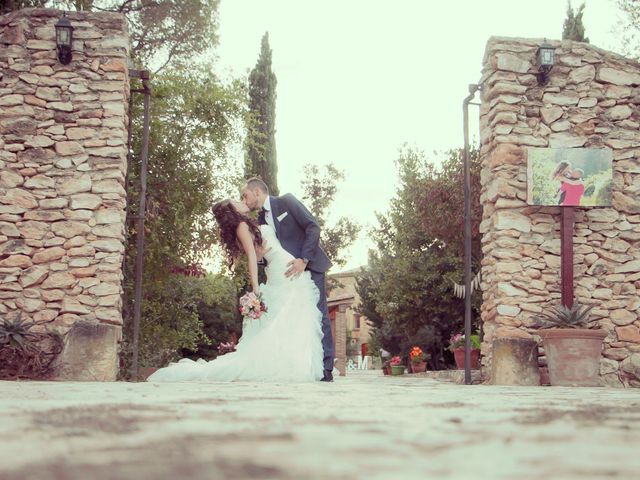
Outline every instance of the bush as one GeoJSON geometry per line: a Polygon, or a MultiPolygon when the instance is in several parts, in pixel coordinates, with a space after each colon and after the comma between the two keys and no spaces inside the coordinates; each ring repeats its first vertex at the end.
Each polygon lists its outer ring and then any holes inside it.
{"type": "MultiPolygon", "coordinates": [[[[191,357],[216,358],[218,344],[222,341],[227,341],[231,334],[240,332],[241,320],[237,310],[237,290],[232,280],[222,275],[209,275],[202,277],[171,275],[167,281],[145,291],[141,318],[139,348],[139,367],[162,367],[171,361],[184,356],[191,357]]],[[[126,327],[121,353],[121,365],[124,372],[129,370],[132,352],[132,321],[126,327]]]]}
{"type": "Polygon", "coordinates": [[[49,379],[53,373],[54,363],[63,348],[63,340],[61,335],[56,332],[38,331],[37,327],[47,322],[37,322],[22,319],[22,314],[18,313],[14,319],[0,319],[0,379],[18,379],[22,378],[35,379],[49,379]]]}

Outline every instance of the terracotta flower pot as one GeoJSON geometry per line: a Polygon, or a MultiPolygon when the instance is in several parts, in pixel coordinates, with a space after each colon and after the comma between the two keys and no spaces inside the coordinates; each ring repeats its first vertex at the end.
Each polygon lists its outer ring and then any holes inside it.
{"type": "Polygon", "coordinates": [[[411,363],[411,367],[412,373],[421,373],[426,371],[426,369],[427,363],[423,361],[424,362],[416,363],[411,363]]]}
{"type": "Polygon", "coordinates": [[[543,329],[538,332],[542,338],[548,365],[550,384],[556,386],[599,386],[599,368],[603,341],[607,334],[605,330],[573,329],[543,329]]]}
{"type": "Polygon", "coordinates": [[[405,370],[405,366],[403,365],[391,365],[392,375],[403,375],[405,370]]]}
{"type": "MultiPolygon", "coordinates": [[[[462,348],[453,350],[457,369],[465,369],[464,362],[465,352],[464,348],[462,348]]],[[[471,369],[478,369],[479,365],[480,351],[479,349],[471,349],[471,369]]]]}

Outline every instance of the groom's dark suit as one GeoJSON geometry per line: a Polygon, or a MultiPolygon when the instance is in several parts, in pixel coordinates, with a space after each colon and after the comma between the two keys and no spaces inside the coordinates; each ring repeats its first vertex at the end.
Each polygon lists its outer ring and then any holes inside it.
{"type": "MultiPolygon", "coordinates": [[[[300,201],[289,193],[279,197],[269,196],[272,217],[275,227],[276,235],[285,250],[297,258],[308,260],[307,267],[313,280],[320,292],[320,299],[318,303],[318,308],[322,313],[323,349],[324,355],[323,362],[325,370],[333,371],[334,348],[325,290],[325,273],[331,266],[330,261],[319,244],[320,236],[320,228],[312,214],[300,201]]],[[[258,219],[260,224],[267,224],[265,217],[265,210],[261,209],[258,219]]]]}

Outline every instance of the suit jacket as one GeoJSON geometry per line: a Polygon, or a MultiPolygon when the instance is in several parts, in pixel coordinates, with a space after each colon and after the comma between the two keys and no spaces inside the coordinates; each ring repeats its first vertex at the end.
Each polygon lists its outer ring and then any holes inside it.
{"type": "MultiPolygon", "coordinates": [[[[316,220],[309,210],[297,199],[291,193],[278,197],[270,196],[271,213],[275,226],[276,235],[283,247],[296,258],[308,258],[307,270],[324,273],[330,268],[331,263],[327,256],[320,246],[320,228],[316,220]]],[[[262,210],[257,220],[261,225],[267,223],[265,219],[264,210],[262,210]]]]}

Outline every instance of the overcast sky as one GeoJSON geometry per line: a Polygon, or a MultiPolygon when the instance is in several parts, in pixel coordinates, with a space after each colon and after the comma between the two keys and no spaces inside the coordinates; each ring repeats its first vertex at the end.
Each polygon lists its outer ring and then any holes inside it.
{"type": "MultiPolygon", "coordinates": [[[[359,239],[349,252],[348,270],[367,263],[367,250],[373,245],[368,238],[368,229],[375,224],[375,212],[385,211],[395,189],[396,175],[394,162],[402,145],[406,143],[430,153],[462,146],[462,101],[467,93],[467,85],[479,81],[485,44],[490,36],[503,36],[560,39],[566,8],[566,0],[221,0],[219,42],[217,68],[221,71],[243,76],[256,64],[262,36],[268,30],[273,54],[273,69],[277,77],[276,136],[280,191],[301,195],[302,166],[307,163],[325,164],[332,162],[347,173],[332,213],[336,217],[346,215],[359,221],[364,227],[359,239]]],[[[619,42],[613,31],[619,15],[612,0],[588,0],[584,18],[587,35],[593,45],[615,51],[619,50],[619,42]]],[[[471,112],[471,135],[478,137],[476,110],[471,112]]]]}

